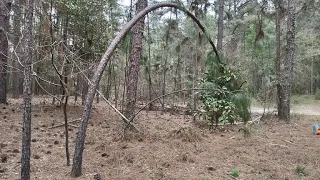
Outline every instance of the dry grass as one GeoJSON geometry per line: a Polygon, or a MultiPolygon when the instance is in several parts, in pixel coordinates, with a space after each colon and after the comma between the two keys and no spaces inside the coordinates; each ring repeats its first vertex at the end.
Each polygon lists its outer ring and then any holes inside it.
{"type": "MultiPolygon", "coordinates": [[[[152,111],[148,113],[143,112],[138,116],[137,125],[142,133],[127,133],[123,136],[123,124],[121,118],[115,114],[104,105],[100,104],[95,106],[88,128],[83,163],[83,176],[77,179],[87,180],[92,179],[98,174],[105,179],[130,179],[134,180],[153,179],[209,179],[234,179],[230,176],[233,169],[237,169],[241,172],[237,179],[318,179],[320,172],[320,151],[318,143],[320,136],[312,135],[312,124],[319,124],[320,116],[295,116],[290,124],[284,123],[270,117],[260,122],[255,131],[250,137],[245,138],[239,130],[242,126],[228,126],[222,127],[218,130],[213,131],[194,125],[191,118],[180,115],[174,115],[152,111]],[[300,164],[307,169],[307,175],[303,177],[295,170],[300,164]]],[[[31,171],[32,179],[59,180],[70,179],[69,174],[71,167],[66,166],[64,143],[64,127],[50,128],[63,122],[62,109],[49,105],[38,105],[33,107],[31,171]]],[[[7,107],[0,106],[0,179],[19,179],[20,169],[21,110],[20,104],[11,102],[7,107]]],[[[81,115],[82,108],[77,105],[69,105],[69,120],[76,119],[81,115]]],[[[73,155],[75,137],[77,129],[70,126],[70,151],[73,155]]]]}
{"type": "Polygon", "coordinates": [[[180,139],[181,141],[186,142],[197,142],[201,141],[201,137],[198,134],[194,129],[194,127],[180,127],[177,129],[171,130],[168,135],[168,138],[180,139]]]}

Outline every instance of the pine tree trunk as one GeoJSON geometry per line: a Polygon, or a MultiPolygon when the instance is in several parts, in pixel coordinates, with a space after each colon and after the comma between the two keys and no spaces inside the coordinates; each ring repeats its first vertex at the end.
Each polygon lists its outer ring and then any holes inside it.
{"type": "MultiPolygon", "coordinates": [[[[162,97],[163,95],[162,102],[162,111],[166,110],[165,109],[165,96],[164,96],[166,93],[166,80],[167,70],[167,66],[168,56],[170,55],[168,47],[168,40],[170,32],[170,29],[168,29],[165,36],[166,36],[165,39],[165,43],[164,52],[168,52],[165,54],[166,58],[165,56],[165,61],[163,67],[163,76],[162,93],[162,97]]],[[[170,28],[169,26],[168,28],[170,28]]],[[[171,20],[171,17],[170,18],[171,20]]]]}
{"type": "Polygon", "coordinates": [[[74,89],[75,89],[75,95],[74,93],[75,98],[74,101],[77,102],[79,93],[79,87],[81,75],[77,74],[76,77],[76,81],[74,89]]]}
{"type": "MultiPolygon", "coordinates": [[[[178,59],[177,57],[177,62],[175,74],[175,82],[174,80],[175,86],[174,84],[175,90],[179,90],[182,89],[182,76],[181,78],[182,71],[181,58],[182,60],[181,55],[180,51],[179,50],[178,59]]],[[[178,94],[179,99],[180,98],[182,97],[180,91],[178,94]]]]}
{"type": "Polygon", "coordinates": [[[107,73],[108,71],[107,78],[107,82],[106,86],[108,87],[106,87],[105,98],[107,99],[111,98],[110,97],[112,86],[111,80],[112,76],[112,63],[110,62],[108,66],[108,68],[107,73]]]}
{"type": "Polygon", "coordinates": [[[218,20],[218,27],[217,44],[217,49],[220,54],[222,50],[223,33],[223,23],[224,7],[224,0],[219,0],[219,10],[218,15],[219,13],[218,20]]]}
{"type": "MultiPolygon", "coordinates": [[[[137,87],[139,75],[140,67],[140,62],[142,50],[143,31],[144,29],[144,19],[146,18],[142,17],[136,24],[132,29],[133,35],[132,48],[130,56],[129,70],[128,75],[127,91],[125,115],[128,119],[131,119],[134,113],[134,110],[136,101],[137,87]]],[[[147,7],[147,0],[138,0],[136,4],[136,9],[137,13],[141,11],[146,7],[147,7]]]]}
{"type": "Polygon", "coordinates": [[[291,91],[293,75],[293,64],[294,60],[295,44],[295,1],[293,0],[288,0],[287,22],[287,41],[286,54],[286,58],[284,63],[284,67],[282,75],[281,83],[282,89],[282,96],[280,100],[282,100],[281,105],[282,105],[280,109],[279,118],[288,121],[290,121],[290,103],[291,91]]]}
{"type": "Polygon", "coordinates": [[[7,0],[2,0],[0,3],[0,103],[6,104],[7,102],[7,70],[9,43],[8,45],[9,29],[9,25],[10,13],[11,3],[7,0]]]}
{"type": "Polygon", "coordinates": [[[24,109],[23,114],[22,142],[22,146],[21,169],[21,180],[30,180],[30,162],[31,130],[31,107],[32,91],[31,86],[32,88],[31,77],[31,71],[33,52],[32,42],[33,16],[34,0],[27,0],[26,2],[25,19],[25,23],[23,35],[23,41],[24,48],[26,52],[23,59],[24,71],[23,97],[23,105],[24,109]]]}
{"type": "MultiPolygon", "coordinates": [[[[147,28],[148,34],[148,59],[147,70],[147,74],[148,78],[147,76],[148,88],[148,96],[150,103],[152,100],[152,86],[151,69],[151,42],[150,25],[150,20],[148,16],[148,30],[147,28]]],[[[151,102],[148,108],[148,110],[152,110],[152,106],[153,106],[151,102]]]]}
{"type": "Polygon", "coordinates": [[[21,8],[22,6],[25,2],[24,0],[20,0],[14,3],[17,5],[13,7],[14,14],[13,19],[13,38],[12,42],[14,47],[14,51],[12,57],[12,65],[14,69],[13,68],[12,77],[12,92],[13,98],[19,98],[22,92],[23,80],[22,73],[18,70],[22,68],[18,60],[21,55],[21,45],[19,45],[19,43],[21,36],[20,32],[21,26],[21,19],[23,19],[21,8]]]}

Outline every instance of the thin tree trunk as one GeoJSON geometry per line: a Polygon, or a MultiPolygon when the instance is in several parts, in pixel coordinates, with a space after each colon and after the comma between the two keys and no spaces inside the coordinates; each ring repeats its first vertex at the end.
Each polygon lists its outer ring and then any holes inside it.
{"type": "Polygon", "coordinates": [[[32,94],[31,71],[32,61],[33,55],[32,38],[33,20],[33,16],[34,0],[26,0],[25,18],[24,37],[23,41],[24,49],[26,50],[26,54],[24,56],[23,62],[24,68],[23,103],[24,110],[23,113],[23,118],[22,139],[22,143],[21,172],[21,180],[30,180],[30,163],[31,131],[31,106],[32,94]]]}
{"type": "Polygon", "coordinates": [[[8,45],[9,31],[9,25],[10,13],[11,3],[7,0],[2,0],[0,3],[0,103],[6,104],[7,102],[7,70],[9,43],[8,45]]]}
{"type": "Polygon", "coordinates": [[[77,102],[78,97],[79,93],[79,89],[80,77],[82,75],[78,74],[76,76],[75,91],[75,97],[74,101],[77,102]]]}
{"type": "MultiPolygon", "coordinates": [[[[100,101],[100,97],[98,93],[96,93],[96,103],[98,104],[100,101]]],[[[97,89],[99,92],[100,88],[100,85],[98,85],[97,89]]]]}
{"type": "Polygon", "coordinates": [[[281,78],[280,74],[281,56],[281,27],[280,22],[281,24],[280,6],[280,1],[278,0],[275,1],[276,11],[276,52],[275,65],[275,69],[277,81],[276,88],[277,86],[277,103],[278,115],[282,113],[281,112],[280,110],[282,106],[281,103],[282,103],[281,96],[282,95],[281,91],[281,86],[280,82],[281,78]]]}
{"type": "MultiPolygon", "coordinates": [[[[181,66],[181,55],[180,51],[181,51],[180,49],[178,53],[177,63],[174,79],[175,79],[174,84],[175,82],[174,88],[175,86],[175,90],[179,90],[182,89],[182,81],[181,72],[182,74],[181,69],[182,69],[181,66]]],[[[181,98],[181,93],[178,93],[178,97],[181,98]]]]}
{"type": "Polygon", "coordinates": [[[108,100],[110,97],[112,86],[111,79],[112,81],[111,77],[112,79],[112,66],[113,66],[111,62],[109,62],[108,68],[107,73],[108,71],[107,78],[107,85],[105,95],[105,96],[108,100]]]}
{"type": "MultiPolygon", "coordinates": [[[[148,25],[147,29],[148,37],[148,59],[147,70],[148,80],[147,78],[148,84],[148,93],[149,101],[153,100],[152,99],[152,87],[151,70],[151,44],[150,46],[151,41],[150,38],[151,40],[150,27],[150,20],[148,15],[148,25]]],[[[148,110],[152,110],[152,103],[151,103],[148,108],[148,110]]]]}
{"type": "MultiPolygon", "coordinates": [[[[63,110],[65,127],[65,146],[66,158],[67,166],[70,166],[70,162],[69,143],[68,124],[68,119],[67,110],[69,94],[68,85],[68,80],[69,68],[68,66],[69,62],[67,58],[67,57],[64,56],[64,62],[65,62],[61,68],[61,72],[60,81],[61,85],[63,88],[63,96],[65,99],[63,106],[63,110]]],[[[62,48],[61,48],[63,52],[61,54],[65,55],[66,53],[65,47],[67,47],[68,43],[67,45],[68,38],[67,40],[68,30],[69,20],[69,16],[68,11],[66,17],[65,22],[65,26],[63,32],[63,44],[62,48]]]]}
{"type": "MultiPolygon", "coordinates": [[[[200,58],[201,60],[201,55],[198,53],[200,53],[198,49],[195,56],[194,67],[193,87],[192,87],[193,89],[197,88],[198,83],[198,79],[199,69],[198,69],[200,58]]],[[[193,112],[196,112],[197,106],[197,100],[196,91],[192,91],[193,97],[193,112]]],[[[194,114],[193,116],[193,120],[194,122],[196,121],[196,117],[194,114]]],[[[199,42],[198,46],[201,47],[201,40],[199,40],[199,42]]]]}
{"type": "Polygon", "coordinates": [[[23,79],[22,74],[19,70],[22,68],[19,62],[19,58],[21,55],[21,46],[19,43],[21,36],[20,32],[21,28],[21,19],[23,19],[21,8],[23,3],[25,3],[24,0],[16,0],[15,3],[17,5],[13,7],[14,14],[13,19],[13,36],[12,40],[14,47],[14,51],[12,57],[12,64],[14,69],[12,73],[12,92],[13,98],[18,98],[21,94],[21,89],[23,89],[21,84],[23,84],[23,79]]]}
{"type": "MultiPolygon", "coordinates": [[[[54,46],[53,48],[54,40],[54,29],[53,25],[54,27],[53,14],[53,0],[51,0],[50,3],[50,19],[49,17],[50,21],[50,36],[51,44],[50,48],[51,62],[54,62],[54,46]]],[[[52,92],[51,94],[55,95],[55,88],[57,87],[53,87],[51,88],[52,92]]],[[[56,100],[55,97],[52,97],[52,105],[54,105],[56,100]]],[[[54,82],[54,78],[52,81],[54,82]]]]}
{"type": "Polygon", "coordinates": [[[120,82],[121,81],[117,82],[117,77],[116,77],[114,68],[113,67],[114,79],[114,84],[115,98],[114,103],[115,101],[115,108],[119,107],[118,106],[118,101],[119,93],[118,89],[121,89],[120,88],[120,82]],[[118,84],[119,84],[119,88],[118,88],[118,84]]]}
{"type": "MultiPolygon", "coordinates": [[[[163,78],[162,91],[162,95],[166,94],[166,80],[167,66],[168,56],[171,54],[167,52],[169,51],[168,47],[168,40],[170,32],[170,27],[168,26],[169,29],[168,29],[166,33],[165,44],[164,51],[167,53],[164,53],[166,57],[165,56],[165,60],[163,68],[163,78]]],[[[165,106],[165,96],[163,96],[162,101],[162,109],[164,112],[165,106]]],[[[171,17],[170,18],[171,20],[171,17]]]]}
{"type": "MultiPolygon", "coordinates": [[[[69,95],[68,97],[68,92],[66,92],[65,100],[63,106],[64,119],[65,127],[65,146],[66,156],[67,166],[70,166],[70,159],[69,146],[69,142],[68,125],[68,120],[67,111],[68,99],[69,95]]],[[[64,83],[66,84],[67,82],[65,81],[64,83]]]]}
{"type": "Polygon", "coordinates": [[[310,94],[313,95],[314,93],[314,64],[315,56],[313,56],[311,60],[311,66],[310,70],[311,68],[310,75],[310,94]]]}
{"type": "Polygon", "coordinates": [[[81,104],[84,105],[85,103],[85,98],[88,91],[88,83],[86,82],[84,77],[83,76],[82,74],[81,79],[81,104]]]}

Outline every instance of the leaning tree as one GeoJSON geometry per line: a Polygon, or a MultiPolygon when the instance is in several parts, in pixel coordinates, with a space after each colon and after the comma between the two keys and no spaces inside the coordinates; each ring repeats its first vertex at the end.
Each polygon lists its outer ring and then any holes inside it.
{"type": "Polygon", "coordinates": [[[86,133],[88,122],[90,118],[94,96],[101,78],[104,70],[109,61],[112,54],[118,45],[124,37],[137,22],[147,14],[150,12],[163,7],[171,7],[179,10],[183,12],[193,20],[198,26],[205,35],[209,41],[218,60],[221,64],[217,50],[214,44],[209,35],[204,27],[200,22],[192,13],[182,6],[175,3],[164,2],[162,3],[158,3],[150,6],[141,11],[126,24],[123,28],[111,42],[108,48],[104,54],[100,62],[90,83],[90,86],[87,93],[86,98],[84,105],[84,108],[81,119],[81,124],[80,124],[77,136],[72,168],[71,175],[73,177],[78,177],[82,175],[82,158],[86,133]]]}

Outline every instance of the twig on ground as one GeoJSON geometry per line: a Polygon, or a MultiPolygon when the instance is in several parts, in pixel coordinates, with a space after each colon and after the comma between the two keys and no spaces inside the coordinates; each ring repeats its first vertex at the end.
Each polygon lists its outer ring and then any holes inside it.
{"type": "MultiPolygon", "coordinates": [[[[59,124],[61,125],[57,125],[49,128],[50,129],[52,129],[64,126],[66,124],[59,124]]],[[[79,127],[71,124],[67,124],[67,125],[75,128],[79,128],[79,127]]]]}
{"type": "Polygon", "coordinates": [[[69,124],[67,125],[75,128],[79,128],[79,126],[71,125],[73,124],[69,124]]]}
{"type": "Polygon", "coordinates": [[[288,140],[283,140],[286,142],[291,143],[289,144],[294,144],[294,143],[288,140]]]}
{"type": "MultiPolygon", "coordinates": [[[[73,127],[77,127],[77,126],[69,124],[70,123],[78,121],[80,121],[80,118],[73,120],[68,122],[68,125],[73,127]]],[[[53,126],[48,129],[52,129],[63,126],[66,124],[64,123],[54,126],[53,126]]]]}
{"type": "Polygon", "coordinates": [[[282,147],[287,148],[289,147],[287,146],[278,144],[270,143],[269,144],[269,145],[282,147]]]}

